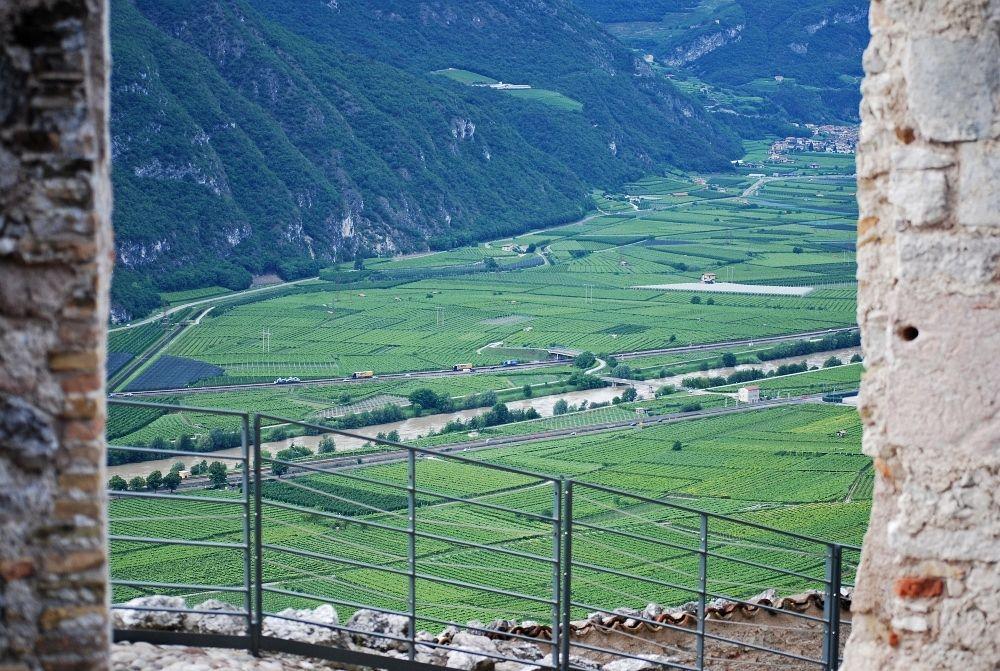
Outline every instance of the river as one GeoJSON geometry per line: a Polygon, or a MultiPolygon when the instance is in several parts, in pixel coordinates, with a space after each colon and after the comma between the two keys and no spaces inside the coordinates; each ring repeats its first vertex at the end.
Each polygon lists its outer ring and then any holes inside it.
{"type": "MultiPolygon", "coordinates": [[[[798,363],[804,360],[811,366],[820,366],[829,356],[836,356],[845,362],[854,354],[859,352],[858,347],[840,350],[794,357],[755,364],[745,364],[632,383],[641,398],[651,398],[658,388],[665,385],[679,386],[682,378],[694,376],[726,376],[738,370],[761,368],[766,372],[788,363],[798,363]]],[[[377,434],[397,431],[404,442],[438,431],[451,421],[458,420],[464,421],[486,412],[489,408],[477,408],[410,418],[402,421],[364,427],[351,431],[364,436],[373,437],[377,434]]],[[[554,415],[554,406],[561,399],[572,405],[578,405],[585,400],[588,404],[609,402],[621,393],[623,385],[562,393],[508,402],[507,406],[512,410],[535,409],[543,418],[554,415]]],[[[166,472],[178,459],[189,464],[198,460],[192,457],[180,459],[176,458],[141,462],[107,467],[107,476],[118,475],[126,479],[139,475],[144,476],[155,469],[166,472]]],[[[273,454],[295,443],[316,451],[322,436],[299,436],[285,440],[263,443],[261,448],[273,454]]],[[[334,435],[337,453],[363,448],[367,440],[334,435]]],[[[204,458],[210,461],[221,456],[239,456],[241,447],[204,454],[204,458]]],[[[232,467],[235,463],[230,460],[227,464],[232,467]]]]}

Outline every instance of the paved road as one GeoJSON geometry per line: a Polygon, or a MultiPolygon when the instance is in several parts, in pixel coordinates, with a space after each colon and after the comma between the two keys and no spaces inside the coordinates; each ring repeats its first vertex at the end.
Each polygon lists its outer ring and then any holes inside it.
{"type": "MultiPolygon", "coordinates": [[[[535,441],[592,434],[638,426],[638,419],[543,431],[523,435],[496,437],[463,442],[436,448],[418,448],[418,455],[452,455],[535,441]]],[[[645,417],[642,422],[645,427],[753,411],[782,406],[822,403],[822,393],[797,397],[762,401],[755,404],[710,408],[699,411],[645,417]]],[[[305,462],[306,469],[291,466],[284,478],[308,475],[316,470],[331,471],[354,468],[360,465],[381,464],[405,460],[409,454],[406,445],[395,443],[401,449],[362,455],[347,453],[327,459],[316,459],[305,462]]],[[[202,477],[185,479],[181,489],[205,487],[209,479],[202,477]]],[[[331,430],[330,434],[357,438],[374,442],[374,438],[349,431],[331,430]]],[[[242,477],[238,472],[230,475],[230,484],[238,485],[242,477]]],[[[211,461],[211,453],[204,453],[204,458],[211,461]]]]}
{"type": "Polygon", "coordinates": [[[800,175],[798,176],[765,176],[760,178],[752,185],[742,192],[741,197],[747,197],[756,195],[763,186],[771,182],[784,181],[804,181],[850,179],[856,178],[856,175],[800,175]]]}
{"type": "MultiPolygon", "coordinates": [[[[247,295],[281,288],[319,279],[318,277],[312,277],[270,285],[198,300],[169,308],[165,312],[168,316],[184,309],[204,304],[221,302],[247,295]]],[[[117,327],[110,328],[108,332],[115,332],[130,329],[162,319],[164,312],[157,312],[149,317],[117,327]]]]}
{"type": "MultiPolygon", "coordinates": [[[[364,384],[369,382],[414,379],[428,379],[505,371],[533,369],[564,365],[567,361],[543,361],[519,364],[515,367],[506,367],[501,365],[481,366],[470,372],[458,372],[448,369],[385,374],[371,378],[358,380],[342,377],[319,378],[281,386],[303,387],[322,386],[337,383],[364,384]]],[[[660,354],[677,354],[702,351],[708,351],[740,346],[751,346],[759,344],[772,344],[839,333],[856,331],[858,327],[844,327],[784,335],[701,344],[619,353],[614,355],[619,361],[660,354]]],[[[134,397],[179,394],[216,393],[223,391],[234,391],[257,388],[270,388],[276,386],[272,383],[265,382],[214,386],[174,388],[130,393],[134,397]]]]}

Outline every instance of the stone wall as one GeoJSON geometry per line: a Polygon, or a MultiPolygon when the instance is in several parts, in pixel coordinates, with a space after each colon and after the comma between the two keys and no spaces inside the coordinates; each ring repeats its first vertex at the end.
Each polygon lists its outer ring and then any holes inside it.
{"type": "Polygon", "coordinates": [[[868,370],[861,390],[861,413],[865,425],[864,450],[875,459],[877,477],[871,526],[866,538],[859,585],[854,599],[855,623],[846,658],[846,669],[1000,669],[1000,342],[1000,40],[1000,0],[874,0],[870,14],[872,41],[865,54],[861,138],[858,156],[860,218],[858,232],[859,315],[868,370]]]}
{"type": "Polygon", "coordinates": [[[111,257],[107,133],[107,20],[104,0],[0,0],[0,670],[100,669],[108,665],[108,631],[103,484],[104,378],[105,329],[111,257]]]}

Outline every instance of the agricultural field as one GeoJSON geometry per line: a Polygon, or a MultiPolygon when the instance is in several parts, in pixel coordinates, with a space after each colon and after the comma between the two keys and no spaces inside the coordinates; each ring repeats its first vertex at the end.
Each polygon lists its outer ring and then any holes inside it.
{"type": "MultiPolygon", "coordinates": [[[[853,214],[818,214],[743,205],[738,199],[707,199],[670,209],[603,215],[517,241],[541,248],[549,264],[515,271],[415,279],[392,287],[343,290],[334,282],[318,283],[310,291],[249,303],[210,316],[170,345],[166,353],[222,366],[230,382],[281,376],[330,377],[368,369],[378,373],[443,368],[466,360],[477,365],[499,363],[504,355],[484,345],[501,341],[506,348],[533,350],[536,358],[553,345],[598,352],[618,352],[839,327],[854,323],[854,292],[836,290],[853,278],[853,214]],[[678,292],[633,287],[698,281],[703,272],[715,272],[723,281],[813,287],[813,291],[802,297],[678,292]],[[262,340],[262,327],[270,332],[269,344],[262,340]]],[[[508,257],[496,244],[400,260],[369,260],[367,267],[374,271],[431,269],[483,259],[508,257]]]]}
{"type": "MultiPolygon", "coordinates": [[[[575,223],[458,249],[396,258],[365,258],[363,272],[346,263],[323,272],[323,279],[221,302],[196,325],[190,325],[129,381],[127,390],[268,383],[281,376],[305,379],[345,378],[355,371],[374,371],[376,375],[446,369],[458,363],[492,366],[513,358],[523,362],[548,359],[551,347],[611,354],[839,328],[855,324],[854,251],[856,206],[853,200],[852,159],[844,156],[795,154],[793,163],[774,167],[780,177],[759,178],[743,166],[728,174],[694,175],[674,172],[640,179],[618,194],[594,193],[595,213],[575,223]],[[802,296],[700,291],[701,274],[710,272],[725,282],[805,288],[802,296]],[[638,288],[692,282],[692,290],[676,291],[638,288]]],[[[419,386],[457,398],[495,390],[504,401],[516,400],[523,385],[536,387],[536,396],[556,392],[570,370],[472,373],[426,381],[395,380],[289,389],[253,389],[189,396],[172,394],[169,402],[276,414],[300,421],[340,415],[387,395],[403,397],[419,386]]],[[[148,425],[109,423],[122,442],[146,442],[154,436],[175,439],[178,431],[201,435],[227,421],[211,415],[175,413],[151,417],[148,425]]],[[[719,364],[720,351],[681,355],[663,354],[625,360],[641,377],[719,364]]],[[[151,326],[114,332],[111,350],[123,359],[156,331],[151,326]]],[[[766,157],[767,143],[747,143],[748,160],[766,157]]],[[[756,346],[734,347],[739,362],[753,362],[756,346]]],[[[589,415],[559,421],[589,421],[589,415]]],[[[468,77],[456,70],[446,76],[468,77]]]]}
{"type": "MultiPolygon", "coordinates": [[[[549,598],[551,585],[551,547],[553,492],[548,476],[574,477],[574,559],[579,562],[641,577],[607,576],[585,567],[574,571],[574,600],[597,608],[642,607],[650,601],[676,605],[689,600],[697,573],[697,555],[683,549],[697,544],[697,519],[686,511],[587,486],[611,487],[668,503],[723,514],[824,539],[859,544],[867,522],[871,493],[871,461],[860,452],[861,423],[853,408],[818,404],[760,410],[663,426],[630,429],[476,451],[476,460],[539,474],[501,472],[436,456],[417,459],[416,547],[418,571],[417,600],[421,627],[437,631],[443,621],[491,620],[496,617],[550,621],[550,607],[535,600],[549,598]],[[619,531],[645,536],[645,541],[615,535],[619,531]]],[[[406,568],[406,463],[389,463],[332,473],[271,480],[264,488],[264,581],[291,594],[267,593],[266,607],[273,610],[331,600],[345,617],[357,601],[388,609],[406,609],[406,579],[395,572],[406,568]],[[357,562],[377,564],[379,569],[357,566],[357,562]]],[[[817,583],[737,562],[742,560],[766,563],[818,578],[823,572],[823,546],[711,520],[711,549],[719,555],[708,563],[710,592],[746,597],[772,587],[785,594],[817,583]]],[[[236,492],[214,491],[211,501],[113,499],[110,509],[111,534],[237,542],[243,525],[236,492]]],[[[235,550],[114,542],[110,569],[114,578],[211,585],[236,585],[243,579],[241,555],[235,550]]],[[[136,595],[133,589],[118,587],[113,597],[118,602],[136,595]]],[[[178,589],[194,602],[208,597],[203,591],[178,589]]]]}
{"type": "MultiPolygon", "coordinates": [[[[531,89],[503,89],[498,92],[517,98],[535,101],[560,110],[573,111],[578,111],[583,108],[583,104],[556,91],[531,87],[531,89]]],[[[494,79],[468,70],[451,68],[431,72],[431,74],[445,77],[467,86],[487,87],[491,85],[501,83],[494,79]]],[[[491,88],[485,90],[492,92],[491,88]]]]}

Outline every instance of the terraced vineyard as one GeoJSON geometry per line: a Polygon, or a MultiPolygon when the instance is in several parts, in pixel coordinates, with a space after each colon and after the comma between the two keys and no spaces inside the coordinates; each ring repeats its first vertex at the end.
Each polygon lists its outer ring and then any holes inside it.
{"type": "MultiPolygon", "coordinates": [[[[554,476],[563,476],[836,541],[860,544],[870,505],[870,460],[860,453],[861,422],[852,407],[809,405],[756,411],[669,425],[536,442],[476,452],[477,459],[554,476]]],[[[549,621],[550,608],[536,599],[547,599],[551,589],[551,524],[544,519],[554,511],[551,485],[544,479],[431,457],[417,459],[417,550],[419,570],[427,576],[416,584],[421,627],[434,629],[440,622],[501,617],[549,621]],[[513,514],[479,504],[510,508],[513,514]]],[[[406,463],[393,463],[268,482],[266,486],[264,581],[274,588],[331,600],[405,610],[407,596],[406,569],[406,463]],[[380,565],[379,570],[357,566],[357,561],[380,565]]],[[[686,586],[697,573],[696,554],[662,545],[694,546],[698,523],[686,512],[580,485],[574,499],[576,561],[649,578],[612,577],[584,569],[574,574],[574,599],[598,607],[643,606],[649,601],[674,604],[690,600],[690,592],[658,583],[686,586]],[[646,541],[614,536],[620,530],[647,537],[646,541]]],[[[744,564],[737,559],[769,564],[819,578],[823,570],[823,547],[717,521],[712,521],[713,550],[723,556],[709,561],[709,588],[713,592],[745,597],[771,587],[784,591],[816,586],[807,580],[744,564]]],[[[111,502],[112,534],[238,542],[243,529],[238,507],[219,502],[124,499],[111,502]]],[[[115,578],[233,586],[243,579],[241,554],[229,549],[158,547],[118,541],[112,543],[112,573],[115,578]]],[[[266,607],[315,605],[316,599],[269,593],[266,607]]],[[[117,588],[116,602],[137,595],[133,589],[117,588]]],[[[237,492],[215,492],[213,499],[237,498],[237,492]]],[[[207,595],[189,590],[193,602],[207,595]]],[[[342,615],[353,610],[341,602],[342,615]]]]}

